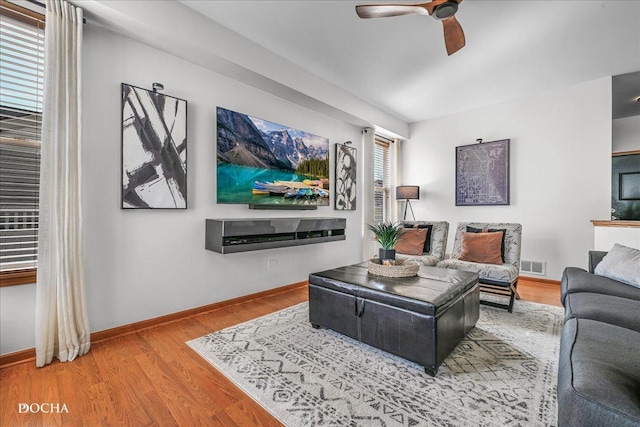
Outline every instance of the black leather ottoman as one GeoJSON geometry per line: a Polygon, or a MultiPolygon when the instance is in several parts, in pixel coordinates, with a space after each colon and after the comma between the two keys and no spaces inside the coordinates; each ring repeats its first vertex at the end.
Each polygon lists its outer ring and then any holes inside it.
{"type": "Polygon", "coordinates": [[[479,316],[479,298],[478,275],[474,273],[441,268],[421,266],[418,276],[409,278],[388,278],[368,274],[367,262],[311,274],[309,278],[309,318],[314,328],[326,327],[357,340],[424,366],[427,373],[434,376],[442,362],[475,325],[479,316]]]}

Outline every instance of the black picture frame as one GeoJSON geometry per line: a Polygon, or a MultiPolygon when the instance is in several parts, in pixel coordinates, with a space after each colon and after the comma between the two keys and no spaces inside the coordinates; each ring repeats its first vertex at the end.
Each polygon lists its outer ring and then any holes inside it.
{"type": "Polygon", "coordinates": [[[619,200],[640,200],[640,170],[639,172],[635,172],[619,173],[619,200]]]}
{"type": "Polygon", "coordinates": [[[456,147],[455,206],[461,206],[510,205],[510,139],[500,140],[456,147]]]}
{"type": "Polygon", "coordinates": [[[337,144],[335,152],[335,173],[334,210],[356,210],[357,204],[357,149],[346,144],[337,144]]]}
{"type": "Polygon", "coordinates": [[[187,101],[122,82],[121,89],[121,204],[121,209],[187,209],[187,101]]]}

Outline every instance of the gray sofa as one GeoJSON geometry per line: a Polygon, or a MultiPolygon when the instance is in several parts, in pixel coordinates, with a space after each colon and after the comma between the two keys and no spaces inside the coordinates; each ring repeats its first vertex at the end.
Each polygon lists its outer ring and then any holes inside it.
{"type": "Polygon", "coordinates": [[[606,253],[592,251],[589,255],[589,272],[579,268],[565,268],[561,284],[561,298],[565,311],[565,321],[562,332],[558,376],[558,427],[572,426],[581,427],[597,426],[640,427],[640,289],[618,281],[592,274],[606,253]]]}

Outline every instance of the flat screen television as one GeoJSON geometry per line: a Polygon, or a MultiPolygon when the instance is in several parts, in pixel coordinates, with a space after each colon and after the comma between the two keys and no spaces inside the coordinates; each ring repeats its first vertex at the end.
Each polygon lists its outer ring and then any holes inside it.
{"type": "Polygon", "coordinates": [[[284,208],[289,208],[329,205],[329,140],[326,138],[219,107],[217,111],[217,202],[223,204],[246,204],[264,207],[271,205],[284,208]]]}

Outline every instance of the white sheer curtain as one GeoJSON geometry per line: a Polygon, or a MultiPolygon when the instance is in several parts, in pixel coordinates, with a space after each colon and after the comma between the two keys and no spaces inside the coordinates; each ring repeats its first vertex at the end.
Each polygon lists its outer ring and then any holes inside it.
{"type": "Polygon", "coordinates": [[[400,209],[399,204],[396,198],[396,186],[400,185],[401,181],[401,155],[400,157],[402,143],[400,139],[394,139],[394,143],[390,147],[391,158],[390,189],[390,202],[392,207],[391,212],[391,220],[396,222],[403,218],[400,214],[400,209]]]}
{"type": "Polygon", "coordinates": [[[363,226],[362,230],[363,242],[363,248],[362,257],[363,261],[369,260],[375,253],[378,247],[371,232],[366,225],[373,223],[374,187],[374,175],[373,171],[374,157],[375,131],[373,128],[364,128],[362,131],[363,139],[362,143],[363,159],[363,167],[360,169],[363,171],[362,200],[362,205],[363,226]]]}
{"type": "Polygon", "coordinates": [[[83,10],[62,0],[47,0],[46,9],[44,101],[41,159],[38,268],[36,292],[36,366],[41,367],[51,362],[54,356],[63,362],[72,360],[90,350],[90,338],[84,285],[84,275],[82,259],[81,156],[81,62],[83,10]]]}

